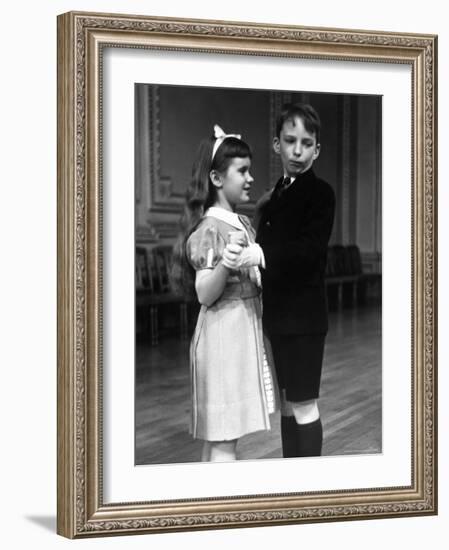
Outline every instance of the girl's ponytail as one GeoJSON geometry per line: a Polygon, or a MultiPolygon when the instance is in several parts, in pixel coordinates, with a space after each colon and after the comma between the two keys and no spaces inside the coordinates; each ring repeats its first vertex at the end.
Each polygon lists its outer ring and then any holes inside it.
{"type": "Polygon", "coordinates": [[[174,246],[171,274],[171,282],[173,290],[187,299],[195,297],[195,272],[187,260],[186,251],[186,241],[199,223],[204,213],[213,203],[215,199],[215,194],[209,176],[212,165],[212,149],[215,140],[204,140],[200,144],[192,170],[192,175],[186,193],[186,201],[183,214],[180,221],[180,234],[174,246]]]}

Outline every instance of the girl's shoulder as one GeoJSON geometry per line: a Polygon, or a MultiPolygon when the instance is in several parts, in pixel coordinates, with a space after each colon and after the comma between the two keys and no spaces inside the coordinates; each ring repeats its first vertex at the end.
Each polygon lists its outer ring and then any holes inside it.
{"type": "Polygon", "coordinates": [[[203,230],[206,228],[214,228],[218,229],[220,222],[220,220],[211,216],[203,216],[200,221],[196,229],[197,230],[203,230]]]}
{"type": "Polygon", "coordinates": [[[201,220],[195,229],[192,233],[192,235],[196,234],[197,236],[206,233],[212,232],[216,232],[218,236],[226,241],[229,231],[235,230],[236,228],[233,224],[228,221],[224,219],[221,219],[212,215],[205,215],[201,220]]]}
{"type": "Polygon", "coordinates": [[[214,218],[205,216],[199,222],[188,238],[188,241],[197,241],[203,239],[205,235],[215,234],[219,234],[219,220],[214,218]]]}

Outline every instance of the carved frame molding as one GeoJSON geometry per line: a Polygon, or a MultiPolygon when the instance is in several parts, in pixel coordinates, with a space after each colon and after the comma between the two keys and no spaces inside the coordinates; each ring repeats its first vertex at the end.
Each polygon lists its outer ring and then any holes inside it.
{"type": "Polygon", "coordinates": [[[220,22],[72,12],[58,17],[58,533],[73,538],[97,535],[127,534],[226,527],[240,527],[350,519],[360,519],[435,514],[437,509],[436,368],[436,89],[436,36],[220,22]],[[412,482],[411,486],[294,494],[256,495],[156,502],[104,504],[102,494],[102,266],[101,52],[103,47],[148,48],[294,57],[408,64],[412,67],[413,141],[412,313],[412,482]]]}

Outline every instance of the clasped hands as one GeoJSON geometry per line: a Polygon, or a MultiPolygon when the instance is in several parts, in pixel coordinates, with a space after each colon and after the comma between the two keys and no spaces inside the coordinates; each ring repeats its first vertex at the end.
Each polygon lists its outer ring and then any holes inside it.
{"type": "Polygon", "coordinates": [[[246,234],[242,231],[229,232],[229,241],[224,250],[222,260],[223,265],[229,269],[236,270],[241,268],[245,268],[262,265],[262,251],[260,247],[257,243],[249,243],[246,234]]]}

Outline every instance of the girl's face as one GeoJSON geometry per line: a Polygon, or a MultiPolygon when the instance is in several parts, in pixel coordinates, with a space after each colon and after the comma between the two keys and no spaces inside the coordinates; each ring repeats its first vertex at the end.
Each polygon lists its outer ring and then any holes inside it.
{"type": "Polygon", "coordinates": [[[217,201],[218,205],[229,210],[233,211],[238,204],[250,201],[249,191],[251,187],[251,183],[254,181],[249,171],[251,165],[251,161],[249,157],[242,158],[234,157],[225,172],[221,174],[216,171],[211,171],[211,180],[217,190],[217,201]]]}

